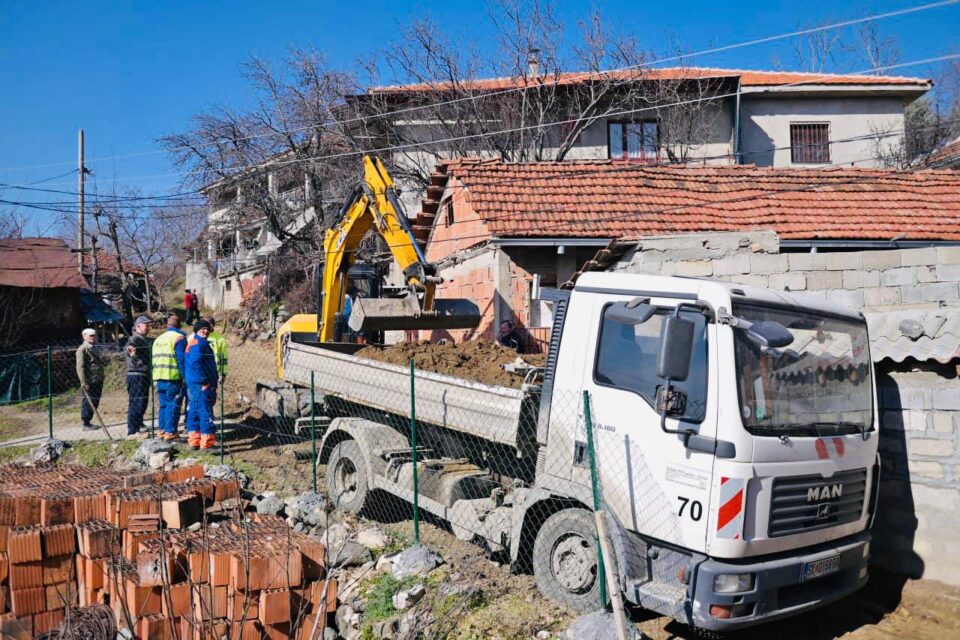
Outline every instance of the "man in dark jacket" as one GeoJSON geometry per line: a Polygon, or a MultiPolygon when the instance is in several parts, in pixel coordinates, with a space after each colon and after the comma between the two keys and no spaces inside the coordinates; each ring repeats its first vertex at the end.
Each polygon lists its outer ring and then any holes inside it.
{"type": "Polygon", "coordinates": [[[76,352],[76,372],[82,389],[81,396],[81,417],[83,430],[94,430],[98,428],[92,425],[91,421],[100,402],[103,387],[105,366],[104,359],[95,347],[97,336],[95,329],[87,328],[82,331],[83,342],[76,352]]]}
{"type": "Polygon", "coordinates": [[[519,353],[524,354],[523,341],[513,322],[508,319],[500,323],[500,332],[497,340],[500,345],[513,349],[519,353]]]}
{"type": "Polygon", "coordinates": [[[143,418],[148,404],[151,381],[151,358],[150,354],[151,346],[150,341],[147,337],[150,322],[149,318],[142,316],[137,318],[134,324],[134,332],[128,339],[125,346],[126,380],[128,397],[127,436],[133,436],[139,434],[143,427],[143,418]]]}
{"type": "Polygon", "coordinates": [[[200,319],[194,324],[194,335],[189,339],[186,349],[186,381],[188,389],[189,410],[187,416],[188,445],[193,449],[215,450],[217,445],[215,428],[213,420],[213,411],[216,401],[216,393],[219,375],[215,355],[208,339],[211,327],[208,321],[200,319]]]}

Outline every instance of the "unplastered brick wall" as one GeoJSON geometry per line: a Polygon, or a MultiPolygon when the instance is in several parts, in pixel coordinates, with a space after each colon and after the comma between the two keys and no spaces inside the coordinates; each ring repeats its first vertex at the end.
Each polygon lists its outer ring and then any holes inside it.
{"type": "MultiPolygon", "coordinates": [[[[881,426],[879,447],[882,461],[882,479],[873,553],[879,566],[960,585],[960,545],[956,545],[956,531],[960,530],[960,384],[956,360],[945,363],[908,359],[899,364],[887,359],[876,363],[881,426]]],[[[911,310],[960,311],[960,247],[943,247],[810,253],[781,252],[777,235],[771,232],[711,233],[644,238],[612,270],[707,278],[809,294],[874,314],[911,310]]]]}

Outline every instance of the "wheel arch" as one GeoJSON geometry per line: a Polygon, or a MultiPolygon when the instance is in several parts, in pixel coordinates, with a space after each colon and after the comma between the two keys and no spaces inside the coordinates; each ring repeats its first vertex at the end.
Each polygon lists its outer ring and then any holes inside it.
{"type": "Polygon", "coordinates": [[[511,537],[511,561],[516,569],[526,571],[532,570],[532,560],[534,544],[538,533],[544,522],[554,514],[567,509],[582,509],[589,512],[593,512],[586,504],[575,498],[556,495],[541,491],[534,490],[530,492],[538,494],[524,504],[514,523],[514,531],[511,537]]]}

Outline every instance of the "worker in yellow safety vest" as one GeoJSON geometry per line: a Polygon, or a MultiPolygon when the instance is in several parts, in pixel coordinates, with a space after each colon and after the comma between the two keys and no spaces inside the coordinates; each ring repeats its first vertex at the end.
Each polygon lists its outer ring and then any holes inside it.
{"type": "Polygon", "coordinates": [[[185,358],[186,334],[181,330],[179,317],[175,314],[169,314],[167,321],[167,330],[154,341],[152,352],[152,376],[157,385],[157,396],[159,403],[159,438],[170,441],[176,440],[181,409],[185,395],[185,358]]]}

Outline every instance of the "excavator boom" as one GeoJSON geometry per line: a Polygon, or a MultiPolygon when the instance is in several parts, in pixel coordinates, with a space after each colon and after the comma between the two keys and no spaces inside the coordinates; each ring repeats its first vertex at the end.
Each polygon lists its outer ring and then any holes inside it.
{"type": "Polygon", "coordinates": [[[393,183],[380,157],[364,156],[364,180],[341,210],[339,224],[327,231],[324,241],[325,258],[321,310],[318,325],[318,341],[327,342],[334,340],[334,327],[337,315],[343,312],[347,271],[355,261],[356,251],[367,232],[372,228],[383,238],[404,276],[407,292],[405,296],[397,298],[360,298],[354,300],[349,325],[354,331],[373,330],[473,328],[479,324],[480,314],[477,305],[471,301],[460,299],[434,299],[436,286],[440,281],[435,266],[427,261],[412,231],[393,188],[393,183]]]}

